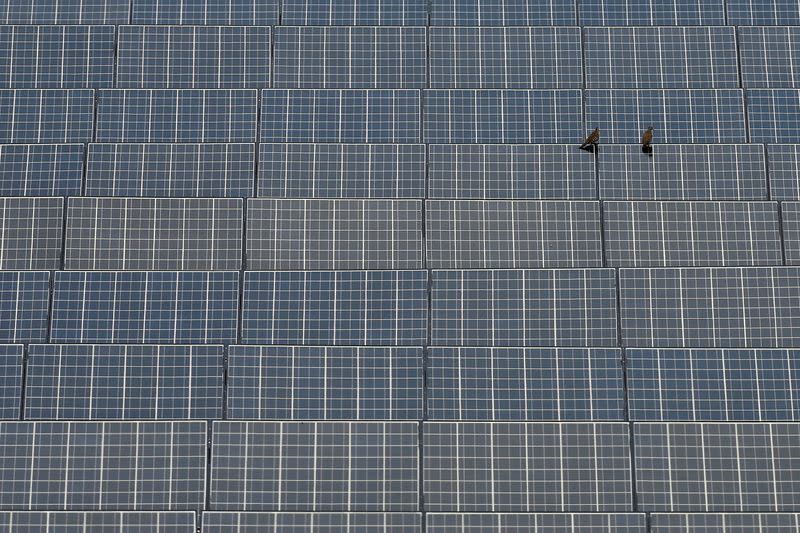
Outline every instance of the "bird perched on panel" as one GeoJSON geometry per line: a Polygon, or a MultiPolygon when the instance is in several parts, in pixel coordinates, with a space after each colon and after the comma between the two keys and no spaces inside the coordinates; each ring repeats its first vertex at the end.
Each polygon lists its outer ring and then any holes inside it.
{"type": "Polygon", "coordinates": [[[600,132],[599,128],[595,128],[593,132],[587,136],[580,148],[581,149],[589,152],[594,153],[597,147],[600,137],[600,132]]]}
{"type": "Polygon", "coordinates": [[[652,157],[653,149],[652,145],[651,145],[653,137],[653,127],[649,126],[643,134],[641,139],[642,147],[642,152],[647,154],[652,157]]]}

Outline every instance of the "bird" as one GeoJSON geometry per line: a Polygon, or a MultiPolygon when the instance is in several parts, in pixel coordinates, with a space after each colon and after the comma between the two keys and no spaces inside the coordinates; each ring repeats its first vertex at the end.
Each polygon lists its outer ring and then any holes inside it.
{"type": "Polygon", "coordinates": [[[643,134],[641,139],[642,147],[642,152],[652,156],[653,149],[651,144],[653,137],[653,127],[649,126],[643,134]]]}
{"type": "Polygon", "coordinates": [[[595,148],[599,141],[600,137],[600,132],[599,128],[595,128],[593,132],[587,136],[583,143],[580,147],[580,149],[590,152],[594,152],[595,148]]]}

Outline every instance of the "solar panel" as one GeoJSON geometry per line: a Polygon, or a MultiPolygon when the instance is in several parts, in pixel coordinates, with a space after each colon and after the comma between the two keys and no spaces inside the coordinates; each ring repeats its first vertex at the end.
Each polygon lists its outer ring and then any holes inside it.
{"type": "Polygon", "coordinates": [[[245,271],[242,304],[242,322],[241,341],[246,344],[355,345],[424,345],[427,337],[428,301],[426,271],[327,271],[305,272],[245,271]]]}
{"type": "Polygon", "coordinates": [[[0,89],[0,143],[81,143],[88,142],[92,139],[94,103],[93,91],[89,89],[50,89],[46,90],[30,89],[0,89]]]}
{"type": "Polygon", "coordinates": [[[617,346],[616,287],[614,271],[610,269],[558,270],[432,270],[431,301],[431,344],[447,346],[617,346]]]}
{"type": "Polygon", "coordinates": [[[766,164],[763,146],[751,144],[699,144],[657,145],[651,157],[643,157],[640,145],[602,145],[602,157],[598,158],[600,198],[613,200],[767,200],[766,164]]]}
{"type": "Polygon", "coordinates": [[[418,429],[416,423],[404,422],[237,422],[219,421],[214,423],[212,435],[210,506],[215,510],[402,511],[416,511],[418,506],[418,429]]]}
{"type": "Polygon", "coordinates": [[[258,181],[258,196],[278,198],[423,198],[425,194],[426,154],[425,146],[420,144],[280,144],[260,143],[259,148],[258,181]]]}
{"type": "Polygon", "coordinates": [[[111,531],[124,531],[128,532],[149,531],[155,533],[193,533],[195,529],[195,512],[138,512],[134,511],[114,512],[22,511],[14,512],[0,512],[0,527],[6,527],[15,533],[56,533],[66,531],[80,531],[86,533],[99,533],[111,531]]]}
{"type": "Polygon", "coordinates": [[[505,513],[427,513],[426,531],[430,533],[446,533],[456,531],[467,533],[492,533],[496,532],[517,533],[555,533],[559,531],[569,531],[573,533],[643,533],[647,530],[645,514],[601,513],[584,514],[574,513],[523,514],[505,513]]]}
{"type": "Polygon", "coordinates": [[[796,0],[771,0],[767,2],[754,2],[750,0],[726,0],[727,10],[727,24],[740,26],[753,25],[795,25],[800,24],[800,11],[796,0]]]}
{"type": "Polygon", "coordinates": [[[255,163],[255,146],[251,144],[88,144],[86,178],[86,196],[200,197],[245,197],[253,195],[253,178],[255,163]]]}
{"type": "Polygon", "coordinates": [[[430,62],[431,88],[521,89],[533,88],[583,88],[581,40],[580,29],[575,27],[431,27],[430,32],[430,62]]]}
{"type": "Polygon", "coordinates": [[[268,87],[270,82],[270,27],[264,26],[120,26],[118,43],[116,88],[204,88],[219,89],[223,88],[242,89],[268,87]]]}
{"type": "Polygon", "coordinates": [[[742,72],[742,87],[771,88],[785,87],[796,88],[800,87],[800,74],[795,74],[795,69],[800,69],[800,64],[797,59],[800,53],[800,29],[787,26],[778,27],[742,27],[737,30],[742,72]]]}
{"type": "MultiPolygon", "coordinates": [[[[24,348],[22,344],[0,344],[0,420],[5,420],[18,419],[20,415],[20,400],[22,392],[22,371],[24,348]]],[[[2,521],[0,518],[0,525],[2,521]]]]}
{"type": "Polygon", "coordinates": [[[652,421],[709,421],[800,420],[800,404],[795,405],[795,397],[799,398],[795,366],[799,354],[796,350],[772,349],[655,349],[644,348],[626,350],[630,420],[652,421]]]}
{"type": "Polygon", "coordinates": [[[800,515],[785,513],[738,513],[734,514],[712,513],[705,514],[697,513],[672,513],[668,514],[658,513],[651,513],[651,532],[658,533],[744,533],[754,531],[776,533],[795,533],[800,525],[800,515]]]}
{"type": "Polygon", "coordinates": [[[40,272],[26,272],[0,271],[0,342],[8,343],[19,342],[42,342],[47,340],[47,328],[48,318],[50,273],[46,271],[40,272]]]}
{"type": "Polygon", "coordinates": [[[4,452],[0,459],[0,510],[201,510],[204,505],[204,479],[206,463],[206,423],[194,421],[170,422],[0,422],[0,447],[4,452]]]}
{"type": "Polygon", "coordinates": [[[431,0],[430,5],[430,24],[441,26],[471,26],[475,25],[484,26],[539,26],[572,25],[576,24],[576,11],[574,3],[555,0],[504,0],[500,3],[483,0],[431,0]]]}
{"type": "Polygon", "coordinates": [[[127,24],[129,19],[129,0],[0,0],[0,23],[9,24],[127,24]]]}
{"type": "Polygon", "coordinates": [[[280,0],[206,0],[199,2],[192,0],[132,0],[132,24],[215,25],[245,25],[268,26],[279,24],[279,8],[280,0]]]}
{"type": "Polygon", "coordinates": [[[754,143],[779,143],[793,138],[796,131],[796,126],[800,121],[800,90],[790,89],[747,89],[747,110],[749,125],[750,141],[754,143]]]}
{"type": "Polygon", "coordinates": [[[591,200],[596,198],[594,159],[579,151],[572,145],[548,145],[442,144],[430,144],[428,148],[429,153],[428,174],[428,198],[499,199],[554,199],[591,200]]]}
{"type": "Polygon", "coordinates": [[[424,90],[424,140],[428,143],[555,143],[573,142],[583,137],[582,98],[580,90],[439,90],[424,90]]]}
{"type": "Polygon", "coordinates": [[[336,27],[284,26],[275,28],[274,62],[275,66],[274,87],[331,89],[336,88],[351,89],[382,88],[405,89],[427,87],[426,31],[425,27],[370,27],[360,26],[336,27]]]}
{"type": "Polygon", "coordinates": [[[673,266],[722,266],[781,265],[782,257],[778,204],[774,202],[612,202],[603,202],[605,256],[608,266],[620,267],[673,266]]]}
{"type": "Polygon", "coordinates": [[[79,195],[81,191],[84,162],[84,149],[82,144],[32,144],[28,145],[0,145],[0,194],[7,196],[64,196],[79,195]]]}
{"type": "Polygon", "coordinates": [[[783,202],[781,205],[781,219],[785,248],[786,265],[791,265],[800,264],[800,203],[796,202],[783,202]]]}
{"type": "Polygon", "coordinates": [[[45,270],[58,269],[61,265],[61,255],[63,212],[63,197],[0,197],[0,268],[10,270],[45,270]]]}
{"type": "Polygon", "coordinates": [[[249,199],[247,205],[247,268],[254,269],[302,270],[325,269],[410,269],[422,267],[422,202],[414,200],[363,200],[249,199]]]}
{"type": "Polygon", "coordinates": [[[323,25],[332,26],[336,25],[401,26],[425,26],[428,20],[427,5],[426,0],[404,0],[400,2],[393,0],[361,0],[354,2],[347,0],[295,0],[282,2],[281,23],[285,25],[323,25]]]}
{"type": "Polygon", "coordinates": [[[257,95],[256,90],[196,89],[121,89],[119,90],[99,90],[95,140],[99,142],[164,142],[168,143],[187,142],[255,142],[256,136],[257,95]]]}
{"type": "MultiPolygon", "coordinates": [[[[654,143],[734,143],[747,141],[742,91],[738,89],[594,89],[585,91],[587,127],[600,127],[604,142],[619,143],[638,142],[644,130],[651,125],[655,130],[654,143]]],[[[654,151],[658,151],[661,146],[657,146],[654,151]]],[[[577,134],[573,140],[581,137],[577,134]]]]}
{"type": "Polygon", "coordinates": [[[25,420],[50,420],[195,419],[222,418],[223,388],[223,347],[211,345],[194,346],[140,345],[77,345],[33,344],[28,348],[25,405],[25,420]]]}
{"type": "Polygon", "coordinates": [[[584,29],[586,58],[586,88],[687,89],[726,88],[739,88],[739,81],[735,30],[731,27],[590,27],[584,29]]]}
{"type": "Polygon", "coordinates": [[[795,145],[785,144],[767,145],[767,158],[769,162],[769,180],[771,197],[776,200],[800,200],[800,151],[795,145]]]}
{"type": "Polygon", "coordinates": [[[583,26],[641,26],[670,25],[674,26],[707,25],[725,25],[724,0],[660,0],[656,2],[643,2],[635,0],[578,0],[579,24],[583,26]]]}
{"type": "Polygon", "coordinates": [[[622,423],[578,423],[424,422],[423,427],[425,510],[435,512],[481,512],[592,511],[597,512],[630,511],[632,507],[629,439],[627,425],[622,423]]]}
{"type": "Polygon", "coordinates": [[[602,267],[600,212],[599,202],[545,201],[450,200],[428,200],[425,207],[426,229],[426,265],[430,268],[511,268],[602,267]]]}
{"type": "Polygon", "coordinates": [[[65,268],[83,270],[236,270],[241,269],[243,212],[241,199],[165,198],[76,198],[68,199],[65,247],[65,268]]]}
{"type": "Polygon", "coordinates": [[[427,354],[428,420],[623,420],[623,383],[620,351],[616,349],[548,348],[466,348],[430,347],[427,354]]]}
{"type": "Polygon", "coordinates": [[[277,89],[262,91],[260,141],[268,142],[403,143],[420,142],[420,91],[410,89],[390,90],[381,89],[361,90],[348,90],[277,89]]]}
{"type": "Polygon", "coordinates": [[[230,346],[229,351],[227,373],[227,418],[236,419],[339,420],[418,420],[422,418],[423,407],[422,378],[422,347],[339,347],[317,346],[230,346]]]}
{"type": "Polygon", "coordinates": [[[622,336],[626,347],[794,347],[800,343],[800,310],[795,303],[800,295],[800,272],[797,267],[721,267],[709,268],[619,269],[622,336]]]}
{"type": "Polygon", "coordinates": [[[115,30],[113,26],[0,26],[0,57],[5,58],[0,69],[0,88],[30,88],[59,89],[112,87],[113,81],[115,30]]]}
{"type": "Polygon", "coordinates": [[[56,271],[54,281],[50,342],[115,343],[234,343],[237,336],[239,281],[239,272],[82,272],[56,271]]]}
{"type": "Polygon", "coordinates": [[[715,511],[719,512],[790,511],[798,507],[797,481],[800,477],[797,460],[800,425],[787,423],[638,423],[633,426],[638,508],[643,511],[715,511]]]}
{"type": "Polygon", "coordinates": [[[421,526],[422,519],[419,513],[317,513],[225,512],[212,512],[203,512],[203,531],[210,533],[248,533],[275,532],[291,530],[316,531],[339,531],[347,533],[365,533],[379,531],[390,533],[418,533],[422,531],[421,526]]]}

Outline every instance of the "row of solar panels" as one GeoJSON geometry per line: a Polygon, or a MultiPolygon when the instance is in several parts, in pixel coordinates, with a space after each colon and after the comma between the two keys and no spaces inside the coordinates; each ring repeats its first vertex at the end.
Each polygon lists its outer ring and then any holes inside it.
{"type": "Polygon", "coordinates": [[[755,3],[749,0],[662,0],[658,2],[641,2],[633,0],[580,0],[576,2],[559,0],[505,0],[498,2],[483,0],[362,0],[355,2],[344,0],[205,0],[201,2],[186,0],[3,0],[0,4],[0,24],[133,24],[302,25],[468,25],[508,26],[517,25],[643,25],[800,24],[800,13],[795,0],[773,0],[768,3],[755,3]]]}
{"type": "Polygon", "coordinates": [[[199,421],[73,422],[1,422],[0,443],[5,451],[0,463],[0,510],[148,510],[331,511],[522,512],[624,512],[633,510],[634,493],[639,511],[671,512],[791,512],[800,506],[798,454],[800,450],[800,425],[789,423],[652,423],[576,422],[536,423],[510,422],[251,422],[214,421],[210,439],[210,475],[206,481],[208,425],[199,421]],[[204,497],[208,480],[210,500],[204,497]]]}
{"type": "Polygon", "coordinates": [[[327,27],[207,26],[75,26],[0,26],[0,87],[53,89],[92,88],[282,88],[362,89],[367,88],[482,88],[486,89],[609,88],[695,89],[712,88],[800,88],[800,27],[586,27],[440,27],[327,27]]]}
{"type": "Polygon", "coordinates": [[[695,349],[533,348],[473,348],[415,347],[229,346],[226,353],[220,345],[143,345],[31,344],[25,353],[22,345],[0,345],[0,419],[55,420],[234,419],[288,420],[422,420],[424,411],[425,420],[480,420],[711,421],[800,420],[800,351],[793,349],[695,349]],[[23,377],[23,354],[27,371],[23,377]],[[627,390],[627,415],[624,405],[627,390]]]}
{"type": "Polygon", "coordinates": [[[665,268],[615,269],[503,270],[304,271],[246,271],[240,284],[240,272],[57,271],[52,273],[33,271],[0,271],[0,342],[108,343],[213,343],[342,345],[547,346],[630,347],[800,347],[800,267],[721,267],[717,268],[665,268]]]}
{"type": "Polygon", "coordinates": [[[0,526],[10,533],[61,533],[65,531],[91,533],[114,531],[126,532],[145,531],[156,533],[195,533],[196,523],[200,521],[202,533],[264,533],[322,531],[338,531],[348,533],[383,531],[390,533],[483,533],[558,533],[565,530],[575,533],[782,533],[795,533],[800,525],[800,515],[783,513],[653,513],[648,516],[638,513],[561,513],[557,514],[469,513],[426,513],[425,527],[420,513],[335,513],[247,512],[204,511],[198,521],[194,512],[179,511],[155,512],[119,512],[107,511],[81,512],[59,511],[0,511],[0,526]]]}
{"type": "Polygon", "coordinates": [[[248,199],[245,214],[242,199],[71,197],[65,206],[61,197],[0,197],[0,268],[8,270],[132,270],[326,270],[373,269],[514,268],[783,265],[800,264],[800,202],[720,202],[429,200],[248,199]]]}
{"type": "Polygon", "coordinates": [[[800,89],[602,90],[557,89],[551,90],[449,90],[379,89],[363,90],[265,89],[261,94],[261,110],[257,90],[197,89],[110,89],[94,91],[90,89],[0,89],[0,143],[148,142],[261,142],[410,143],[576,143],[584,138],[584,98],[587,125],[600,127],[605,141],[623,143],[637,142],[647,125],[655,125],[658,143],[741,143],[781,143],[793,137],[800,122],[800,89]]]}

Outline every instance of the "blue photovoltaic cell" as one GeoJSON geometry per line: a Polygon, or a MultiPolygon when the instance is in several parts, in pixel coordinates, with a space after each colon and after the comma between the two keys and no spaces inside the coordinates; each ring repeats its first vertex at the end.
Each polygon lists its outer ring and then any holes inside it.
{"type": "Polygon", "coordinates": [[[553,143],[572,142],[583,137],[582,99],[580,90],[485,90],[424,90],[424,139],[426,143],[553,143]]]}
{"type": "Polygon", "coordinates": [[[28,145],[0,145],[0,196],[65,196],[80,195],[84,163],[84,147],[80,144],[32,144],[28,145]]]}
{"type": "Polygon", "coordinates": [[[20,414],[20,405],[22,390],[22,381],[23,345],[19,344],[0,344],[0,420],[15,420],[19,418],[20,414]]]}
{"type": "Polygon", "coordinates": [[[244,272],[241,342],[249,344],[358,345],[424,345],[427,332],[427,275],[426,271],[388,271],[244,272]]]}
{"type": "Polygon", "coordinates": [[[428,403],[427,420],[623,420],[623,385],[620,349],[550,348],[466,348],[432,347],[428,349],[427,363],[428,403]]]}
{"type": "Polygon", "coordinates": [[[56,89],[113,87],[115,37],[114,26],[49,26],[0,26],[0,80],[0,88],[25,88],[56,89]]]}
{"type": "Polygon", "coordinates": [[[214,423],[212,432],[210,506],[214,510],[253,510],[298,511],[311,509],[321,511],[417,511],[419,506],[418,483],[419,431],[417,422],[241,422],[219,421],[214,423]]]}
{"type": "Polygon", "coordinates": [[[242,25],[271,26],[279,23],[279,0],[132,0],[132,24],[214,25],[242,25]]]}
{"type": "Polygon", "coordinates": [[[335,420],[418,420],[422,418],[422,347],[332,347],[310,346],[230,346],[227,371],[227,418],[234,419],[335,420]]]}
{"type": "Polygon", "coordinates": [[[427,86],[426,31],[425,27],[370,27],[358,26],[340,27],[280,26],[275,28],[274,47],[274,87],[333,89],[331,88],[389,88],[393,89],[422,88],[427,86]]]}
{"type": "Polygon", "coordinates": [[[426,532],[431,533],[500,533],[505,532],[512,533],[556,533],[561,532],[582,533],[645,533],[647,529],[645,514],[601,513],[470,513],[427,513],[426,522],[426,532]]]}
{"type": "Polygon", "coordinates": [[[787,265],[796,265],[800,264],[800,202],[782,202],[780,206],[782,230],[784,245],[785,261],[787,265]]]}
{"type": "Polygon", "coordinates": [[[594,89],[585,91],[587,128],[600,127],[602,141],[616,143],[637,143],[648,126],[654,126],[654,143],[734,143],[747,141],[742,91],[738,89],[678,89],[672,90],[650,89],[643,90],[629,89],[594,89]]]}
{"type": "Polygon", "coordinates": [[[657,513],[651,513],[651,532],[656,533],[745,533],[755,531],[770,533],[796,533],[800,528],[800,514],[774,513],[672,513],[667,514],[657,513]]]}
{"type": "MultiPolygon", "coordinates": [[[[160,197],[247,197],[253,195],[254,152],[256,147],[252,144],[94,144],[88,145],[85,195],[90,196],[160,197]]],[[[2,162],[2,151],[0,151],[0,165],[2,162]]]]}
{"type": "Polygon", "coordinates": [[[380,26],[426,26],[428,18],[427,11],[428,2],[424,0],[359,0],[355,2],[351,0],[286,0],[282,6],[281,21],[282,25],[325,25],[329,26],[340,25],[353,26],[357,25],[380,26]]]}
{"type": "Polygon", "coordinates": [[[63,197],[0,197],[0,269],[9,270],[47,270],[60,268],[63,248],[62,233],[64,212],[63,207],[63,197]]]}
{"type": "Polygon", "coordinates": [[[422,144],[286,144],[260,143],[259,148],[258,183],[258,196],[276,198],[421,198],[425,197],[426,149],[422,144]]]}
{"type": "Polygon", "coordinates": [[[800,9],[796,0],[726,0],[727,10],[727,24],[740,26],[757,25],[800,25],[800,9]]]}
{"type": "Polygon", "coordinates": [[[431,0],[430,5],[430,24],[438,26],[533,26],[576,25],[575,3],[558,0],[504,0],[500,2],[484,0],[431,0]]]}
{"type": "Polygon", "coordinates": [[[749,124],[750,142],[757,143],[780,143],[789,141],[794,138],[800,123],[800,89],[747,89],[747,109],[749,124]]]}
{"type": "Polygon", "coordinates": [[[261,128],[260,137],[262,142],[272,142],[395,143],[414,143],[420,141],[420,91],[411,89],[391,90],[378,89],[366,90],[346,90],[277,89],[262,91],[261,128]]]}
{"type": "Polygon", "coordinates": [[[17,533],[63,533],[64,531],[88,533],[101,533],[113,531],[165,533],[195,533],[195,512],[138,512],[134,511],[114,512],[96,511],[92,512],[48,511],[17,511],[15,512],[0,512],[0,527],[8,527],[7,531],[17,533]]]}
{"type": "Polygon", "coordinates": [[[116,88],[234,88],[239,89],[268,87],[270,82],[270,27],[224,26],[120,26],[117,47],[116,88]]]}
{"type": "Polygon", "coordinates": [[[584,26],[650,26],[659,25],[672,26],[721,25],[725,24],[724,0],[668,0],[648,1],[644,2],[640,0],[578,0],[579,25],[584,26]]]}
{"type": "Polygon", "coordinates": [[[800,28],[786,26],[768,27],[741,27],[737,29],[739,48],[740,52],[743,87],[764,88],[800,88],[800,28]]]}
{"type": "Polygon", "coordinates": [[[130,0],[0,0],[0,23],[6,24],[128,24],[130,0]]]}
{"type": "Polygon", "coordinates": [[[586,88],[690,89],[739,87],[735,29],[731,27],[645,27],[592,27],[584,29],[586,88]]]}
{"type": "Polygon", "coordinates": [[[670,349],[635,348],[626,350],[627,385],[630,419],[646,421],[723,421],[800,420],[800,354],[799,350],[773,349],[670,349]]]}
{"type": "Polygon", "coordinates": [[[211,345],[192,346],[145,345],[30,345],[27,360],[25,407],[25,419],[103,420],[130,419],[210,419],[222,417],[223,347],[211,345]]]}
{"type": "Polygon", "coordinates": [[[236,340],[239,281],[237,272],[95,272],[57,271],[54,278],[51,342],[140,343],[232,343],[236,340]]]}
{"type": "Polygon", "coordinates": [[[431,301],[431,343],[435,345],[452,346],[617,346],[616,287],[614,271],[610,269],[564,269],[560,270],[437,270],[432,272],[431,301]]]}
{"type": "Polygon", "coordinates": [[[429,198],[498,199],[556,199],[591,200],[596,198],[594,158],[576,150],[574,145],[528,145],[463,144],[457,145],[444,144],[440,145],[428,145],[428,176],[429,198]]]}
{"type": "Polygon", "coordinates": [[[47,342],[47,330],[49,299],[49,288],[50,272],[26,272],[0,271],[0,342],[47,342]]]}
{"type": "Polygon", "coordinates": [[[769,162],[769,176],[771,197],[776,200],[800,200],[800,148],[793,144],[767,145],[767,158],[769,162]]]}
{"type": "Polygon", "coordinates": [[[165,422],[0,422],[0,447],[4,452],[0,457],[0,510],[201,510],[205,503],[206,440],[207,430],[205,422],[191,421],[165,422]]]}
{"type": "Polygon", "coordinates": [[[430,88],[474,88],[497,89],[557,88],[583,88],[581,40],[580,29],[576,27],[430,27],[430,88]]]}
{"type": "Polygon", "coordinates": [[[26,89],[0,89],[0,143],[84,143],[92,140],[94,104],[94,92],[90,89],[52,89],[48,90],[26,89]]]}
{"type": "Polygon", "coordinates": [[[125,89],[121,90],[99,90],[98,99],[96,142],[164,142],[168,143],[187,142],[254,142],[256,138],[257,90],[195,89],[125,89]]]}
{"type": "MultiPolygon", "coordinates": [[[[599,176],[600,198],[606,200],[767,200],[766,163],[763,146],[752,144],[695,144],[661,145],[655,148],[651,157],[642,157],[640,145],[610,145],[602,146],[603,155],[599,159],[599,176]]],[[[775,189],[773,184],[772,192],[774,197],[775,189]]],[[[771,165],[770,174],[775,170],[771,165]]]]}
{"type": "Polygon", "coordinates": [[[623,345],[630,347],[719,347],[730,348],[793,347],[800,346],[800,307],[796,304],[800,294],[800,267],[722,267],[718,268],[683,268],[619,269],[621,322],[623,345]]]}
{"type": "Polygon", "coordinates": [[[203,533],[254,533],[292,531],[335,531],[345,533],[371,533],[375,532],[396,533],[421,533],[422,517],[420,513],[332,513],[310,512],[303,513],[237,512],[212,512],[202,512],[203,533]]]}

